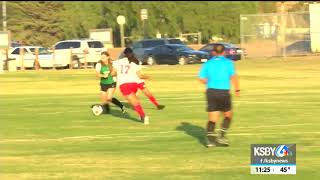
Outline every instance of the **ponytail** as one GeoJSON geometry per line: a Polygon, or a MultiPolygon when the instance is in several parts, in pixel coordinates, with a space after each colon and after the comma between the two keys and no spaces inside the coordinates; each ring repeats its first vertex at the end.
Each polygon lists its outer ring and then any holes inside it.
{"type": "Polygon", "coordinates": [[[128,58],[130,64],[132,62],[138,65],[139,65],[139,60],[135,57],[133,56],[128,58]]]}
{"type": "Polygon", "coordinates": [[[135,57],[132,49],[131,48],[127,48],[124,50],[124,54],[126,58],[127,57],[129,61],[129,63],[133,62],[134,63],[138,65],[139,65],[139,60],[135,57]]]}

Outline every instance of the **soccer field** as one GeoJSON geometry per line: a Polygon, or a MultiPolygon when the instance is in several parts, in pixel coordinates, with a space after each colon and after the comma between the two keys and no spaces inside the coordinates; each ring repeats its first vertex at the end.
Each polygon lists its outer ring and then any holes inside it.
{"type": "MultiPolygon", "coordinates": [[[[316,180],[320,179],[320,141],[319,121],[320,113],[320,57],[301,57],[284,60],[278,59],[267,59],[263,60],[253,59],[236,62],[236,66],[240,79],[241,97],[233,97],[234,117],[229,134],[230,147],[219,147],[207,149],[204,145],[205,128],[206,120],[204,86],[198,81],[197,76],[200,65],[174,66],[160,66],[146,67],[143,71],[153,78],[146,83],[159,102],[167,106],[163,111],[157,111],[143,94],[139,94],[143,106],[150,119],[150,125],[145,126],[137,120],[137,114],[127,106],[129,116],[124,117],[118,108],[112,105],[112,115],[93,116],[89,105],[100,102],[98,81],[95,77],[93,70],[52,70],[13,72],[0,75],[1,118],[0,139],[0,180],[23,179],[37,180],[42,179],[147,179],[170,179],[174,180],[221,179],[225,180],[234,179],[295,179],[316,180]],[[269,143],[297,144],[297,175],[250,175],[250,144],[268,144],[269,143]]],[[[117,89],[116,97],[125,102],[117,89]]]]}

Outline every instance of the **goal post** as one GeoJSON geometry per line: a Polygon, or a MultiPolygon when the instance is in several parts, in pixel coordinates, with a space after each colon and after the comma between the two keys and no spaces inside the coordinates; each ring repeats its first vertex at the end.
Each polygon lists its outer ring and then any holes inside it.
{"type": "Polygon", "coordinates": [[[189,38],[190,37],[197,38],[197,42],[199,46],[201,43],[202,38],[201,33],[202,32],[198,32],[196,33],[179,33],[179,37],[183,42],[183,40],[187,40],[188,42],[189,38]]]}

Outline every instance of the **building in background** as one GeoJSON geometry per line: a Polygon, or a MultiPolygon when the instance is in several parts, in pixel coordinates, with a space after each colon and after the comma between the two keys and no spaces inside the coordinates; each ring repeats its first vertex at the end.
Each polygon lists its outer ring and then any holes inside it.
{"type": "Polygon", "coordinates": [[[113,38],[112,29],[110,28],[106,28],[108,29],[91,29],[90,32],[89,38],[92,39],[101,41],[104,45],[105,48],[114,48],[113,42],[113,38]]]}

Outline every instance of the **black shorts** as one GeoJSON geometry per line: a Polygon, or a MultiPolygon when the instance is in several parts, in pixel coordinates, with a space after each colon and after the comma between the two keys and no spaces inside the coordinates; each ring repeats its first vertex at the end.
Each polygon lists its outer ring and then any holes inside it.
{"type": "Polygon", "coordinates": [[[225,112],[230,111],[232,107],[231,102],[231,97],[229,91],[229,90],[210,89],[207,89],[206,93],[208,106],[207,107],[207,112],[220,111],[225,112]]]}
{"type": "Polygon", "coordinates": [[[100,90],[105,92],[110,88],[116,88],[116,82],[115,82],[111,84],[104,84],[100,83],[100,90]]]}

